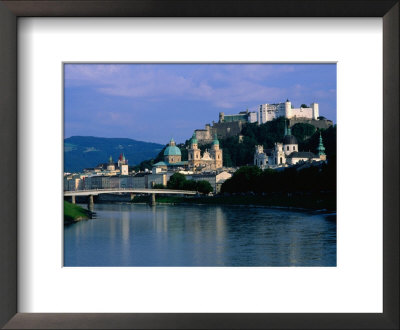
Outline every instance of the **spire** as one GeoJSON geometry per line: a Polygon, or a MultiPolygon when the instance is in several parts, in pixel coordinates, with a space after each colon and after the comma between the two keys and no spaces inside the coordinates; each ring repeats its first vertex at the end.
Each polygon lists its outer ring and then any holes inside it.
{"type": "Polygon", "coordinates": [[[217,137],[217,134],[214,135],[213,145],[219,145],[219,141],[217,137]]]}
{"type": "Polygon", "coordinates": [[[285,118],[285,130],[284,134],[285,136],[290,135],[291,135],[291,129],[289,125],[290,124],[285,118]]]}
{"type": "Polygon", "coordinates": [[[194,145],[192,144],[197,144],[198,143],[195,132],[194,132],[191,139],[191,144],[194,145]]]}
{"type": "Polygon", "coordinates": [[[175,142],[173,138],[172,137],[169,143],[169,146],[175,146],[175,142]]]}
{"type": "Polygon", "coordinates": [[[113,163],[113,160],[111,155],[110,154],[109,161],[110,164],[113,163]]]}
{"type": "Polygon", "coordinates": [[[319,155],[322,156],[320,155],[325,155],[325,147],[324,147],[321,133],[320,131],[319,144],[319,145],[317,149],[319,155]]]}
{"type": "Polygon", "coordinates": [[[124,153],[122,155],[122,160],[125,161],[126,159],[124,153]]]}

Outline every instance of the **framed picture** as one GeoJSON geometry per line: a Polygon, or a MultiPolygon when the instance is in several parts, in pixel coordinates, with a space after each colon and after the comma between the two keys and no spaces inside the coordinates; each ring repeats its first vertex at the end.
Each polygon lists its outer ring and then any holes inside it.
{"type": "MultiPolygon", "coordinates": [[[[2,150],[5,155],[2,199],[4,214],[1,224],[3,265],[1,293],[8,298],[2,307],[1,322],[11,328],[81,328],[199,328],[253,328],[398,328],[398,125],[398,23],[399,5],[397,1],[344,3],[332,1],[315,3],[311,14],[305,1],[247,2],[246,6],[231,2],[162,2],[149,4],[135,1],[110,2],[108,9],[104,2],[57,2],[41,7],[38,2],[2,1],[1,6],[1,41],[2,92],[9,97],[2,98],[2,150]],[[238,247],[226,244],[235,234],[229,221],[251,218],[253,227],[267,217],[263,208],[248,207],[244,216],[234,207],[209,207],[208,219],[217,213],[215,222],[196,222],[196,206],[172,207],[161,204],[163,193],[176,202],[209,201],[217,198],[250,200],[253,205],[258,196],[283,198],[278,191],[265,189],[277,174],[317,169],[321,176],[318,197],[305,200],[318,202],[332,214],[329,204],[329,166],[335,157],[330,126],[336,128],[336,120],[339,128],[338,246],[336,242],[336,223],[313,213],[313,224],[318,236],[309,235],[307,255],[295,243],[307,229],[281,229],[280,240],[290,231],[291,253],[276,254],[277,246],[268,252],[258,239],[268,234],[264,223],[246,234],[254,236],[238,247]],[[203,34],[204,24],[200,20],[162,21],[121,18],[119,29],[135,43],[118,49],[130,55],[110,55],[97,44],[125,44],[119,35],[106,28],[119,25],[117,18],[110,25],[88,18],[73,21],[61,20],[20,19],[17,32],[17,16],[103,16],[139,17],[215,17],[203,34]],[[38,217],[42,196],[62,188],[68,222],[75,222],[74,202],[97,213],[98,219],[60,227],[45,216],[41,224],[38,217]],[[305,20],[290,22],[287,16],[306,17],[383,17],[383,22],[364,20],[352,25],[344,21],[337,38],[330,26],[339,26],[331,19],[319,19],[320,36],[311,33],[308,40],[305,32],[316,27],[305,20]],[[342,127],[359,121],[373,139],[368,145],[358,138],[356,152],[345,143],[342,127]],[[111,148],[122,152],[102,151],[104,141],[88,146],[78,138],[83,135],[134,138],[111,148]],[[292,42],[295,38],[279,34],[291,24],[298,25],[299,41],[326,49],[328,56],[315,49],[313,58],[308,47],[292,42]],[[340,290],[352,291],[340,305],[345,306],[364,295],[369,304],[343,309],[326,305],[326,296],[337,302],[346,294],[340,290]],[[260,55],[239,55],[237,44],[248,50],[258,42],[246,28],[253,24],[253,33],[269,41],[258,48],[260,55]],[[303,308],[279,300],[279,289],[282,297],[290,297],[298,303],[306,289],[309,296],[322,298],[320,306],[303,299],[303,308]],[[254,181],[255,196],[236,189],[251,181],[250,167],[260,179],[268,175],[264,185],[254,181]],[[96,224],[96,232],[113,233],[114,240],[98,245],[88,230],[96,224]],[[329,55],[331,39],[346,45],[355,54],[329,55]],[[147,157],[138,160],[129,148],[137,140],[146,141],[135,148],[153,147],[147,157]],[[131,121],[125,108],[146,107],[150,118],[137,117],[131,121]],[[86,310],[87,296],[99,294],[114,301],[114,307],[98,298],[86,310]],[[186,106],[188,101],[193,111],[200,107],[195,120],[176,110],[186,106]],[[49,278],[56,275],[46,264],[58,263],[64,274],[52,283],[49,278]],[[196,49],[210,49],[212,44],[216,54],[211,58],[196,54],[196,49]],[[95,34],[81,35],[82,25],[88,19],[95,34]],[[146,244],[148,252],[127,256],[124,246],[137,251],[146,244]],[[282,39],[274,43],[274,36],[264,34],[269,23],[282,39]],[[142,220],[135,218],[134,228],[129,217],[132,208],[144,216],[142,220]],[[225,35],[212,35],[220,21],[224,20],[225,35]],[[275,58],[264,53],[272,44],[278,47],[275,58]],[[180,49],[180,56],[166,48],[159,54],[165,39],[170,49],[180,49]],[[354,238],[362,221],[366,222],[362,237],[354,238]],[[64,303],[73,300],[72,295],[79,295],[75,309],[64,303]],[[296,56],[283,57],[285,49],[296,49],[296,56]],[[225,17],[246,16],[246,21],[228,21],[225,17]],[[130,23],[143,33],[132,38],[130,23]],[[18,45],[18,127],[17,131],[17,41],[18,45]],[[226,89],[213,99],[210,94],[222,86],[226,89]],[[235,125],[246,125],[246,129],[234,135],[235,125]],[[372,148],[376,157],[359,158],[372,148]],[[143,237],[127,235],[139,227],[143,237]],[[85,56],[75,53],[79,47],[89,49],[85,56]],[[324,249],[310,245],[316,236],[324,249]],[[371,81],[367,83],[362,68],[368,68],[371,81]],[[91,160],[94,149],[105,157],[91,160]],[[270,97],[253,96],[252,91],[259,90],[270,97]],[[181,42],[185,25],[187,52],[181,42]],[[140,88],[142,95],[131,98],[131,92],[140,88]],[[45,181],[35,174],[38,170],[51,180],[45,181]],[[246,181],[241,183],[238,172],[246,172],[246,181]],[[256,17],[278,17],[268,23],[256,17]],[[323,288],[324,296],[315,295],[315,288],[323,288]],[[16,169],[9,167],[10,162],[18,163],[18,182],[16,169]],[[40,61],[48,63],[51,70],[44,71],[40,61]],[[60,105],[65,114],[49,110],[60,105]],[[366,292],[365,285],[375,286],[372,294],[366,292]],[[18,260],[17,255],[17,195],[18,199],[18,260]],[[134,203],[141,202],[158,203],[157,207],[134,203]],[[114,277],[120,283],[102,285],[114,277]],[[338,89],[338,118],[336,108],[336,80],[338,89]],[[177,218],[190,220],[180,227],[177,218]],[[30,231],[43,233],[33,240],[30,231]],[[267,138],[259,133],[265,126],[268,132],[267,138]],[[256,258],[258,246],[262,246],[263,254],[256,258]],[[107,204],[107,198],[124,204],[107,204]],[[345,103],[355,111],[343,111],[345,103]],[[362,188],[368,176],[369,190],[362,188]],[[50,305],[44,301],[58,301],[58,306],[50,305]],[[286,285],[271,285],[285,279],[286,285]],[[217,175],[226,175],[217,184],[217,175]],[[49,157],[41,152],[51,149],[49,157]],[[192,83],[179,85],[182,79],[192,83]],[[383,263],[383,276],[378,272],[383,263]],[[43,105],[46,111],[36,112],[43,105]],[[134,199],[126,204],[124,198],[134,199]],[[241,152],[235,152],[239,143],[241,152]]],[[[47,212],[59,212],[59,196],[47,196],[47,212]]],[[[284,190],[286,201],[295,202],[294,192],[284,190]]],[[[280,252],[289,251],[280,243],[280,252]]],[[[283,217],[294,219],[287,211],[283,217]]]]}

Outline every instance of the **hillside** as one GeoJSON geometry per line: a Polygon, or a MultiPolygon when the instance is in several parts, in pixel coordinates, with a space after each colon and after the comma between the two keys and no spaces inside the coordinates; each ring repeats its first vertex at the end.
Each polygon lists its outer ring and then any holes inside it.
{"type": "Polygon", "coordinates": [[[71,172],[80,171],[84,168],[94,167],[100,163],[106,163],[110,155],[111,155],[116,162],[121,152],[124,153],[126,158],[129,162],[129,165],[134,165],[138,164],[144,160],[154,158],[164,147],[164,145],[146,142],[125,138],[105,138],[85,136],[74,136],[69,138],[64,139],[64,172],[71,172]]]}
{"type": "MultiPolygon", "coordinates": [[[[278,118],[261,125],[255,124],[248,124],[242,128],[241,134],[243,138],[241,143],[238,142],[238,136],[230,137],[220,140],[220,146],[223,150],[223,164],[228,167],[237,166],[252,165],[254,160],[255,145],[263,145],[265,149],[273,148],[275,142],[283,140],[284,136],[286,121],[282,116],[278,118]]],[[[317,130],[314,126],[306,123],[297,123],[292,128],[292,133],[297,139],[299,143],[299,151],[310,151],[315,153],[319,142],[319,134],[321,132],[328,159],[332,159],[336,157],[336,125],[330,127],[326,129],[317,130]]],[[[211,148],[211,144],[199,147],[203,150],[211,148]]]]}

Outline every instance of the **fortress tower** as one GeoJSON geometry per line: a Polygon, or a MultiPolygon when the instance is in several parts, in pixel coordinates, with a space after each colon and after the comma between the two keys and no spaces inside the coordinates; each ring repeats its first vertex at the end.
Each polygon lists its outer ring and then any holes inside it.
{"type": "Polygon", "coordinates": [[[285,118],[291,118],[292,116],[292,111],[291,102],[287,99],[285,103],[285,118]]]}
{"type": "Polygon", "coordinates": [[[310,107],[312,108],[312,113],[313,119],[317,120],[319,116],[319,108],[318,103],[311,103],[310,107]]]}

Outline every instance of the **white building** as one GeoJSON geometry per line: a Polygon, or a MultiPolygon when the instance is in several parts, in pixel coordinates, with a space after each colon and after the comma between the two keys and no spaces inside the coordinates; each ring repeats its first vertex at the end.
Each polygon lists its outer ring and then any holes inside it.
{"type": "Polygon", "coordinates": [[[254,123],[258,122],[258,112],[248,112],[248,122],[250,123],[254,123]]]}
{"type": "Polygon", "coordinates": [[[311,103],[310,107],[293,108],[291,103],[288,99],[285,103],[269,104],[260,104],[258,111],[258,123],[261,124],[282,116],[288,119],[297,118],[318,119],[319,115],[319,108],[318,103],[311,103]]]}
{"type": "Polygon", "coordinates": [[[306,162],[314,162],[325,161],[326,157],[321,135],[320,136],[320,143],[318,149],[318,155],[311,152],[300,152],[298,149],[298,142],[295,136],[291,135],[291,131],[290,128],[286,130],[283,142],[276,142],[273,149],[269,149],[264,151],[263,146],[257,145],[254,156],[254,165],[260,167],[261,169],[283,167],[294,165],[301,161],[306,162]]]}

